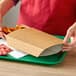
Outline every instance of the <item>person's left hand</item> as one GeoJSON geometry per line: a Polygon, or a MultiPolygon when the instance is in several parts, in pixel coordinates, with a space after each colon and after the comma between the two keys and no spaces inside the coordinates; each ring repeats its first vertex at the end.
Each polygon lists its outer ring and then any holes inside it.
{"type": "Polygon", "coordinates": [[[76,21],[67,31],[66,35],[63,41],[64,46],[63,47],[63,51],[69,51],[73,49],[76,49],[76,21]],[[69,39],[71,39],[71,42],[68,42],[69,39]]]}

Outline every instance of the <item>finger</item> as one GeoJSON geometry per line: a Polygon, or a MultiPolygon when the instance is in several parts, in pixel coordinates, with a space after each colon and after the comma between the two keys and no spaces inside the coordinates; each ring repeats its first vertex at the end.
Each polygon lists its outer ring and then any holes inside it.
{"type": "Polygon", "coordinates": [[[71,36],[71,32],[69,31],[67,31],[67,33],[63,41],[64,44],[68,43],[68,41],[71,36]]]}
{"type": "Polygon", "coordinates": [[[63,46],[62,50],[65,51],[69,51],[75,48],[76,48],[75,46],[71,45],[67,46],[63,46]]]}
{"type": "Polygon", "coordinates": [[[64,51],[68,51],[67,52],[71,50],[72,49],[62,49],[63,53],[64,51]]]}
{"type": "Polygon", "coordinates": [[[62,46],[65,47],[66,45],[66,47],[70,46],[70,43],[66,43],[62,46]]]}
{"type": "Polygon", "coordinates": [[[65,49],[70,48],[68,49],[73,48],[73,45],[71,44],[67,44],[69,45],[65,45],[61,48],[65,49]]]}
{"type": "Polygon", "coordinates": [[[71,49],[73,47],[63,47],[63,49],[71,49]]]}
{"type": "Polygon", "coordinates": [[[67,50],[65,51],[72,49],[72,46],[68,45],[64,46],[62,48],[63,51],[67,50]]]}

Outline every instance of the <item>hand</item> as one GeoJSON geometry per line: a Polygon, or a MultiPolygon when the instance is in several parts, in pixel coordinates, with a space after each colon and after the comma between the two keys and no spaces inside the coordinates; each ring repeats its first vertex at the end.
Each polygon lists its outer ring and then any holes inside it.
{"type": "Polygon", "coordinates": [[[69,51],[73,49],[76,49],[76,21],[67,31],[67,33],[64,39],[63,44],[64,42],[63,51],[69,51]],[[71,42],[68,42],[68,41],[71,37],[71,42]]]}

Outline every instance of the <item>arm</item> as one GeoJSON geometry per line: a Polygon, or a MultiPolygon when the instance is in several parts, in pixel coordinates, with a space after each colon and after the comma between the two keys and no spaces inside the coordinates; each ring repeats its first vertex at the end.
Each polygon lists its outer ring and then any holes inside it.
{"type": "Polygon", "coordinates": [[[4,37],[3,33],[2,32],[2,18],[8,11],[8,10],[14,6],[14,4],[13,0],[0,0],[0,37],[4,37]]]}
{"type": "Polygon", "coordinates": [[[0,0],[0,27],[2,23],[2,19],[4,15],[8,12],[8,10],[14,6],[14,4],[13,0],[0,0]]]}
{"type": "Polygon", "coordinates": [[[1,5],[0,10],[1,17],[3,17],[8,11],[8,10],[14,6],[14,4],[13,0],[0,0],[0,7],[1,5]]]}
{"type": "MultiPolygon", "coordinates": [[[[9,9],[13,7],[15,3],[14,2],[14,1],[17,2],[17,0],[12,1],[14,0],[0,0],[0,38],[5,38],[5,36],[3,32],[2,31],[1,22],[3,21],[1,21],[3,16],[9,11],[9,9]]],[[[7,46],[3,45],[0,45],[0,55],[4,55],[9,54],[7,53],[11,51],[11,48],[10,50],[7,46]]]]}

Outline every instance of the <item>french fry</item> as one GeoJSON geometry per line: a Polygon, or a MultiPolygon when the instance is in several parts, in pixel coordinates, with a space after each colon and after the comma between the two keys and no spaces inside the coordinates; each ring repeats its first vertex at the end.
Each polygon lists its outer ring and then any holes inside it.
{"type": "Polygon", "coordinates": [[[3,27],[2,30],[5,34],[7,34],[19,29],[24,29],[26,27],[23,25],[16,25],[16,27],[3,27]]]}

